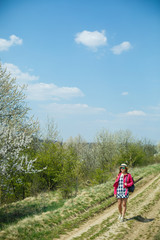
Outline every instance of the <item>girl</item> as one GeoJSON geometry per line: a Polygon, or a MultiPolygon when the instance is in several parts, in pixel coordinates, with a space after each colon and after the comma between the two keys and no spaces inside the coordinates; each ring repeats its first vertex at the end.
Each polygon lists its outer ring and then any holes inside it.
{"type": "Polygon", "coordinates": [[[134,184],[133,181],[131,174],[128,173],[128,168],[126,164],[121,164],[120,168],[119,169],[119,174],[118,174],[115,182],[113,186],[114,188],[114,196],[118,199],[118,203],[119,217],[120,222],[122,222],[124,221],[124,217],[126,212],[127,204],[127,200],[129,196],[129,194],[128,187],[132,186],[134,184]]]}

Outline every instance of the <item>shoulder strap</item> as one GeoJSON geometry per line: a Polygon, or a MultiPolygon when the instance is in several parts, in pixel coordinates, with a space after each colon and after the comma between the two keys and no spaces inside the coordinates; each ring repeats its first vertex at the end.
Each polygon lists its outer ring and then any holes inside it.
{"type": "Polygon", "coordinates": [[[127,183],[128,174],[127,174],[125,183],[126,182],[127,183]]]}

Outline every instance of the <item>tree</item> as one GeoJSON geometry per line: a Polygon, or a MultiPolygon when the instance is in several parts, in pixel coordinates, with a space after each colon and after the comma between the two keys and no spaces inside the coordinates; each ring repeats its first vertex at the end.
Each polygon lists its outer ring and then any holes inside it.
{"type": "Polygon", "coordinates": [[[155,151],[153,159],[155,163],[156,162],[159,163],[160,161],[160,141],[155,147],[155,151]]]}
{"type": "Polygon", "coordinates": [[[41,171],[34,168],[34,163],[37,159],[29,159],[27,152],[33,139],[33,135],[37,130],[37,122],[33,121],[29,119],[27,114],[29,109],[25,102],[25,94],[23,93],[24,87],[16,86],[16,80],[12,78],[10,74],[7,74],[6,70],[3,69],[0,63],[0,171],[1,185],[2,191],[4,188],[7,193],[12,191],[15,193],[16,184],[20,184],[23,185],[23,177],[27,174],[35,173],[41,171]]]}
{"type": "Polygon", "coordinates": [[[54,142],[58,142],[59,141],[60,143],[60,138],[58,128],[56,122],[55,123],[54,119],[48,117],[47,120],[47,122],[44,129],[44,133],[42,133],[44,141],[46,142],[50,141],[54,142]]]}
{"type": "Polygon", "coordinates": [[[110,133],[106,130],[102,130],[101,132],[97,134],[96,141],[96,152],[97,150],[96,158],[99,163],[99,167],[104,170],[106,169],[109,171],[111,171],[114,167],[116,162],[116,158],[118,153],[118,150],[116,138],[115,134],[110,133]]]}
{"type": "Polygon", "coordinates": [[[35,163],[37,167],[38,168],[42,168],[47,167],[46,170],[41,173],[40,172],[40,177],[39,181],[41,182],[43,189],[51,190],[55,190],[56,189],[58,185],[57,178],[58,173],[61,171],[62,167],[62,160],[63,150],[61,144],[58,142],[54,142],[50,140],[51,141],[46,141],[42,142],[40,150],[38,151],[36,156],[37,158],[37,162],[35,163]]]}
{"type": "Polygon", "coordinates": [[[61,171],[57,172],[57,180],[63,197],[66,198],[70,197],[73,195],[73,191],[74,192],[76,196],[78,191],[78,186],[79,180],[81,173],[81,164],[79,160],[78,161],[77,156],[73,148],[71,147],[69,147],[63,146],[61,167],[61,171]]]}
{"type": "Polygon", "coordinates": [[[95,170],[98,166],[96,162],[95,153],[95,144],[93,143],[87,143],[84,138],[82,138],[79,134],[78,136],[74,138],[70,137],[66,143],[67,146],[73,150],[74,154],[81,164],[81,171],[83,174],[84,181],[85,180],[89,180],[89,179],[93,174],[95,170]]]}
{"type": "MultiPolygon", "coordinates": [[[[32,141],[32,136],[24,132],[18,132],[16,128],[8,126],[3,123],[0,128],[0,169],[1,185],[3,189],[5,188],[7,192],[12,190],[16,197],[16,192],[15,187],[18,183],[24,187],[23,181],[26,174],[36,173],[41,171],[43,170],[38,170],[34,168],[34,163],[37,159],[29,159],[28,155],[26,154],[25,153],[30,146],[30,145],[32,141]]],[[[23,199],[25,196],[24,191],[23,193],[23,199]]]]}
{"type": "Polygon", "coordinates": [[[3,69],[3,68],[0,62],[0,100],[1,98],[0,105],[0,122],[2,123],[3,121],[8,122],[12,121],[12,120],[20,122],[23,122],[25,116],[28,111],[28,109],[26,105],[24,100],[25,98],[25,96],[23,92],[24,88],[24,86],[20,86],[16,85],[16,79],[13,78],[12,79],[10,74],[7,74],[6,69],[3,69]]]}

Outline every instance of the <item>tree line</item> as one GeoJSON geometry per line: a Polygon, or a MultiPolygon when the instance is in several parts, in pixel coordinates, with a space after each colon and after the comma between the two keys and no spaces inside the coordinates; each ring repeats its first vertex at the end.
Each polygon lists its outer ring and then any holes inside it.
{"type": "Polygon", "coordinates": [[[15,79],[10,76],[0,63],[0,180],[0,200],[1,204],[8,202],[16,201],[39,193],[42,191],[54,190],[59,189],[64,198],[72,197],[77,194],[79,188],[83,188],[84,186],[98,184],[106,182],[112,175],[116,167],[123,162],[127,163],[130,167],[139,166],[160,162],[160,145],[156,146],[146,139],[140,140],[136,139],[129,130],[113,132],[104,129],[97,134],[93,142],[89,143],[80,136],[73,138],[69,138],[65,143],[60,139],[55,121],[49,120],[46,125],[45,134],[41,135],[41,130],[37,121],[34,121],[33,117],[29,118],[28,113],[29,109],[26,103],[24,91],[25,86],[18,86],[15,79]]]}

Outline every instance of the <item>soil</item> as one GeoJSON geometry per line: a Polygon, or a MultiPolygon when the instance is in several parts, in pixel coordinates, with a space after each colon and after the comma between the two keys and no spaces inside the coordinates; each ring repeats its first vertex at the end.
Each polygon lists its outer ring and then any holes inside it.
{"type": "Polygon", "coordinates": [[[75,229],[67,234],[60,237],[60,240],[68,240],[79,239],[84,240],[88,239],[105,240],[116,240],[120,239],[127,240],[153,240],[156,234],[160,227],[160,174],[155,177],[151,176],[145,181],[148,182],[142,185],[143,186],[136,187],[135,191],[130,196],[128,200],[127,207],[127,211],[125,219],[122,223],[118,221],[118,214],[117,203],[113,204],[113,205],[94,217],[84,223],[77,229],[75,229]]]}

